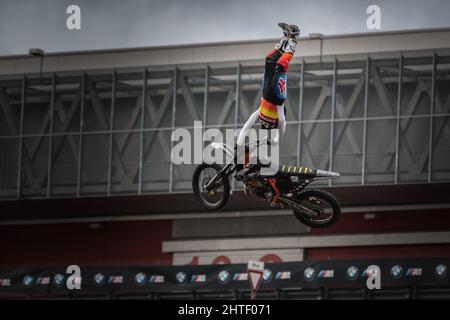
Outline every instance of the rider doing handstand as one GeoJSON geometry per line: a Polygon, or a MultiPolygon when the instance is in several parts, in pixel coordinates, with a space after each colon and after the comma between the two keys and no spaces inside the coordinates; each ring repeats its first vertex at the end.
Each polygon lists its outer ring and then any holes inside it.
{"type": "MultiPolygon", "coordinates": [[[[255,124],[259,120],[263,128],[268,129],[279,129],[273,140],[274,143],[279,143],[284,135],[286,126],[284,102],[287,97],[287,73],[289,64],[295,51],[300,31],[297,25],[289,25],[284,23],[277,24],[283,29],[283,36],[278,44],[267,55],[265,61],[265,68],[263,84],[263,96],[260,102],[259,108],[253,112],[244,125],[237,140],[237,146],[242,147],[245,143],[245,138],[248,132],[255,124]]],[[[248,174],[252,170],[249,168],[244,175],[248,174]]]]}

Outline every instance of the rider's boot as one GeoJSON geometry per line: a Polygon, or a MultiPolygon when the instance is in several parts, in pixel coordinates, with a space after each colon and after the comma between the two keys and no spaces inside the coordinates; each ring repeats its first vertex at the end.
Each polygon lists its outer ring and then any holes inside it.
{"type": "Polygon", "coordinates": [[[300,30],[297,25],[291,25],[289,26],[289,30],[290,30],[288,39],[286,43],[285,50],[286,53],[289,53],[294,54],[296,49],[297,44],[300,33],[300,30]]]}
{"type": "Polygon", "coordinates": [[[293,38],[297,40],[298,40],[300,34],[300,30],[298,26],[293,24],[289,25],[289,38],[293,38]]]}
{"type": "Polygon", "coordinates": [[[282,23],[278,23],[278,26],[282,29],[283,33],[283,35],[280,41],[275,47],[278,50],[284,53],[285,48],[289,38],[290,32],[290,25],[280,22],[282,23]]]}

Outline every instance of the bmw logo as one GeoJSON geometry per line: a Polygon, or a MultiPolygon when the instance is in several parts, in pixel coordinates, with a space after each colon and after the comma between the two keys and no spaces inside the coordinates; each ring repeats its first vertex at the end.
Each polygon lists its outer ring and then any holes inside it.
{"type": "Polygon", "coordinates": [[[183,272],[178,272],[176,275],[176,282],[181,285],[185,283],[187,279],[187,275],[183,272]]]}
{"type": "Polygon", "coordinates": [[[356,266],[352,266],[348,268],[346,274],[348,279],[351,280],[356,280],[358,277],[359,271],[357,267],[356,266]]]}
{"type": "Polygon", "coordinates": [[[56,274],[53,279],[53,282],[55,286],[60,287],[62,286],[64,282],[64,277],[65,279],[64,275],[60,274],[56,274]]]}
{"type": "Polygon", "coordinates": [[[316,274],[315,270],[316,269],[308,267],[310,268],[305,269],[304,274],[304,276],[305,280],[310,281],[312,281],[314,278],[316,274]]]}
{"type": "Polygon", "coordinates": [[[262,277],[264,282],[266,282],[266,283],[271,281],[272,279],[272,275],[273,277],[272,271],[268,269],[265,269],[263,273],[263,276],[262,277]]]}
{"type": "Polygon", "coordinates": [[[228,271],[224,270],[220,272],[218,276],[219,281],[223,284],[227,283],[230,279],[230,275],[228,271]]]}
{"type": "Polygon", "coordinates": [[[34,278],[32,276],[28,275],[27,275],[24,277],[22,282],[24,287],[29,288],[34,284],[34,278]]]}
{"type": "Polygon", "coordinates": [[[94,277],[94,283],[98,286],[102,286],[105,282],[105,275],[101,273],[97,273],[94,277]]]}
{"type": "Polygon", "coordinates": [[[438,264],[435,269],[435,273],[436,277],[437,277],[441,279],[445,278],[447,275],[447,266],[443,264],[438,264]]]}
{"type": "Polygon", "coordinates": [[[392,267],[390,273],[393,279],[399,279],[402,275],[403,274],[403,270],[401,266],[397,265],[396,265],[392,267]]]}
{"type": "Polygon", "coordinates": [[[141,272],[141,273],[136,274],[134,280],[136,285],[141,286],[143,286],[145,284],[147,277],[144,273],[141,272]]]}

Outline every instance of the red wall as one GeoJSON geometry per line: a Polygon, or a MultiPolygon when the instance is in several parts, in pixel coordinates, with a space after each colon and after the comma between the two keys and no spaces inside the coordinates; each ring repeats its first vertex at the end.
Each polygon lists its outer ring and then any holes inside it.
{"type": "Polygon", "coordinates": [[[311,228],[311,234],[319,235],[326,234],[350,234],[373,233],[386,233],[409,232],[442,231],[450,231],[450,209],[407,211],[388,212],[384,213],[378,213],[379,218],[375,219],[365,219],[364,213],[344,213],[336,224],[328,228],[320,229],[311,228]]]}
{"type": "Polygon", "coordinates": [[[92,228],[89,223],[76,223],[29,225],[18,225],[0,226],[0,267],[35,267],[66,266],[72,264],[91,266],[106,265],[110,266],[143,265],[168,265],[172,264],[171,254],[162,253],[162,242],[171,239],[172,233],[172,222],[168,220],[155,220],[153,221],[141,221],[109,222],[99,223],[99,228],[92,228]]]}
{"type": "MultiPolygon", "coordinates": [[[[162,253],[162,242],[172,239],[172,220],[154,220],[152,221],[127,221],[99,223],[99,228],[92,228],[89,223],[73,223],[0,226],[0,266],[5,268],[66,266],[72,264],[97,266],[104,265],[112,266],[131,265],[172,265],[172,255],[162,253]]],[[[371,220],[364,219],[364,213],[344,213],[339,222],[332,227],[324,229],[311,229],[311,235],[341,234],[442,231],[450,230],[450,210],[427,210],[414,212],[381,213],[379,219],[371,220]]],[[[388,258],[401,258],[450,256],[450,245],[438,245],[388,246],[364,247],[325,248],[309,249],[305,250],[305,260],[388,258]]]]}
{"type": "MultiPolygon", "coordinates": [[[[375,219],[365,219],[363,213],[344,213],[339,221],[333,227],[322,229],[311,229],[311,234],[318,235],[345,234],[382,233],[390,233],[440,231],[450,231],[450,210],[446,209],[439,210],[406,211],[394,212],[378,213],[379,218],[375,219]]],[[[431,245],[405,245],[362,247],[320,248],[314,248],[305,250],[305,259],[310,260],[358,259],[397,258],[442,257],[450,257],[450,244],[433,244],[431,245]]]]}

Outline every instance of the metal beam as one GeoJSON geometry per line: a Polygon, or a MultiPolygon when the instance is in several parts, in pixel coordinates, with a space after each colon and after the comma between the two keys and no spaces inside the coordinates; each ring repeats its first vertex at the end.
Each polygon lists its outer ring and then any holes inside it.
{"type": "Polygon", "coordinates": [[[140,129],[139,152],[139,158],[138,175],[139,173],[138,180],[138,194],[142,194],[143,169],[143,159],[144,137],[144,132],[145,110],[147,103],[147,91],[148,73],[145,68],[143,75],[142,96],[142,102],[140,110],[140,129]]]}
{"type": "MultiPolygon", "coordinates": [[[[289,114],[290,121],[297,122],[298,122],[298,120],[297,116],[295,112],[295,108],[292,104],[292,100],[291,99],[287,99],[284,104],[286,108],[287,111],[290,111],[286,113],[289,114]]],[[[297,106],[297,110],[298,108],[298,104],[296,104],[297,106]]],[[[287,122],[287,117],[286,120],[287,122]]],[[[294,89],[293,87],[292,89],[294,89]]],[[[286,118],[286,115],[285,116],[286,118]]]]}
{"type": "MultiPolygon", "coordinates": [[[[153,127],[158,128],[169,105],[170,100],[173,95],[173,91],[175,87],[174,80],[172,79],[160,104],[159,109],[152,124],[153,127]]],[[[144,139],[143,159],[145,159],[157,136],[160,133],[158,132],[153,132],[152,136],[147,140],[144,139]]],[[[131,178],[134,182],[134,180],[139,171],[139,168],[131,171],[131,178]]]]}
{"type": "MultiPolygon", "coordinates": [[[[67,133],[68,132],[73,121],[74,121],[76,112],[80,103],[80,101],[84,100],[83,93],[82,94],[83,89],[81,84],[80,84],[76,94],[71,104],[67,113],[65,112],[64,107],[61,102],[58,98],[56,102],[57,109],[56,113],[60,120],[62,124],[62,132],[67,133]]],[[[77,157],[78,153],[77,147],[74,140],[72,136],[69,135],[68,137],[71,148],[74,154],[75,158],[77,157]]],[[[57,158],[61,150],[63,145],[63,141],[59,141],[61,142],[57,143],[54,149],[55,151],[54,158],[57,158]]],[[[80,108],[81,111],[81,105],[80,108]]]]}
{"type": "MultiPolygon", "coordinates": [[[[450,118],[446,117],[444,121],[440,122],[435,126],[433,120],[433,128],[429,128],[436,132],[434,133],[432,139],[430,136],[432,149],[435,146],[443,134],[446,128],[446,124],[447,124],[450,118]]],[[[444,110],[450,106],[450,92],[447,96],[445,103],[444,104],[436,91],[434,93],[430,93],[430,98],[434,95],[433,110],[444,110]]],[[[429,152],[424,152],[421,156],[417,162],[417,166],[416,171],[422,171],[427,161],[429,156],[429,152]]],[[[432,118],[437,116],[436,112],[433,112],[432,118]]]]}
{"type": "Polygon", "coordinates": [[[116,94],[116,73],[117,72],[113,71],[112,76],[112,80],[111,101],[110,124],[109,126],[110,130],[109,138],[108,161],[108,170],[107,191],[107,195],[110,196],[111,195],[112,173],[112,160],[113,152],[112,154],[113,145],[114,133],[113,135],[114,125],[115,106],[116,94]]]}
{"type": "MultiPolygon", "coordinates": [[[[238,114],[239,114],[240,104],[240,98],[241,92],[240,94],[241,86],[241,65],[239,62],[236,69],[236,90],[235,95],[236,93],[235,101],[236,101],[235,105],[234,120],[234,131],[237,132],[238,114]]],[[[232,186],[231,190],[233,191],[236,190],[236,179],[232,179],[232,186]]]]}
{"type": "Polygon", "coordinates": [[[186,81],[185,76],[182,75],[178,77],[180,86],[180,90],[185,102],[193,121],[200,120],[202,119],[199,114],[196,107],[197,103],[195,98],[186,81]]]}
{"type": "Polygon", "coordinates": [[[428,183],[431,183],[432,170],[433,140],[433,129],[434,123],[433,118],[435,105],[436,75],[436,64],[437,56],[436,52],[434,52],[433,57],[432,77],[431,100],[430,112],[429,127],[429,139],[428,162],[428,178],[427,176],[428,183]]]}
{"type": "Polygon", "coordinates": [[[219,126],[224,124],[233,104],[233,102],[235,102],[236,97],[236,93],[237,92],[229,90],[231,91],[228,91],[228,94],[221,112],[219,116],[218,115],[217,125],[219,126]]]}
{"type": "Polygon", "coordinates": [[[52,110],[52,104],[54,104],[54,102],[50,101],[48,107],[47,106],[47,111],[41,124],[40,129],[37,130],[37,134],[36,139],[31,147],[31,149],[30,156],[32,162],[35,158],[40,149],[44,139],[44,135],[51,121],[52,115],[51,108],[52,110]]]}
{"type": "Polygon", "coordinates": [[[20,136],[19,141],[18,164],[17,188],[16,195],[17,198],[20,198],[21,192],[21,188],[22,164],[23,142],[23,129],[24,115],[26,96],[26,81],[27,79],[24,75],[22,79],[21,103],[20,119],[19,124],[19,128],[18,132],[20,136]]]}
{"type": "MultiPolygon", "coordinates": [[[[171,127],[172,125],[172,131],[174,130],[176,121],[176,105],[177,101],[178,81],[178,69],[175,65],[174,74],[174,78],[173,83],[174,81],[174,86],[172,99],[172,122],[171,127]]],[[[173,190],[173,163],[174,162],[170,161],[169,168],[169,192],[170,194],[173,190]]],[[[173,150],[173,142],[171,139],[171,150],[173,150]]]]}
{"type": "MultiPolygon", "coordinates": [[[[324,106],[324,104],[326,100],[329,96],[332,96],[332,88],[327,84],[326,84],[322,86],[322,87],[318,97],[312,110],[312,112],[310,118],[314,120],[318,119],[318,117],[324,106]]],[[[310,136],[311,133],[315,127],[316,123],[313,123],[311,127],[307,128],[306,129],[305,134],[307,141],[310,136]]]]}
{"type": "MultiPolygon", "coordinates": [[[[382,79],[377,68],[372,65],[372,78],[373,82],[381,101],[381,104],[385,111],[395,116],[395,109],[393,106],[392,99],[385,85],[381,79],[382,79]]],[[[411,165],[408,167],[412,170],[414,166],[414,163],[411,150],[405,136],[405,132],[400,122],[400,132],[399,137],[400,141],[404,147],[406,158],[409,164],[411,165]]],[[[387,162],[385,167],[387,171],[395,157],[395,153],[387,162]]],[[[395,141],[393,141],[387,150],[391,149],[395,141]]]]}
{"type": "Polygon", "coordinates": [[[15,133],[19,138],[19,154],[20,158],[18,160],[20,166],[17,174],[21,176],[20,181],[17,186],[21,188],[22,186],[22,164],[25,164],[24,168],[28,179],[32,187],[35,188],[42,184],[39,183],[37,175],[33,167],[32,162],[31,156],[28,151],[28,149],[24,144],[23,134],[25,105],[26,101],[26,90],[27,80],[24,75],[23,80],[24,83],[22,87],[21,98],[21,107],[19,124],[19,128],[16,127],[15,121],[15,117],[11,109],[11,106],[7,95],[3,87],[0,86],[0,109],[2,110],[5,117],[6,123],[10,132],[15,133]]]}
{"type": "Polygon", "coordinates": [[[392,102],[393,100],[389,92],[385,86],[383,82],[377,66],[373,64],[371,64],[371,69],[372,81],[380,99],[381,105],[384,109],[386,113],[387,114],[394,115],[394,110],[396,110],[392,107],[393,103],[392,102]]]}
{"type": "Polygon", "coordinates": [[[210,70],[209,65],[206,65],[205,70],[204,89],[204,94],[203,113],[202,119],[203,123],[203,127],[207,125],[208,105],[208,100],[209,82],[209,78],[210,70]]]}
{"type": "MultiPolygon", "coordinates": [[[[141,92],[140,96],[137,97],[136,102],[128,122],[125,125],[126,130],[134,128],[137,124],[138,120],[140,121],[138,127],[141,128],[140,124],[142,113],[142,108],[144,96],[143,93],[141,92]]],[[[128,144],[132,134],[127,134],[125,135],[120,135],[117,141],[119,148],[120,152],[123,152],[125,148],[128,144]]],[[[144,109],[150,100],[150,107],[152,107],[152,103],[151,99],[147,94],[146,99],[146,105],[144,105],[144,109]]],[[[144,123],[145,121],[145,116],[146,116],[144,111],[144,123]]],[[[142,91],[142,87],[141,90],[142,91]]]]}
{"type": "Polygon", "coordinates": [[[362,164],[361,181],[361,185],[365,185],[366,165],[367,143],[367,119],[368,105],[369,83],[370,58],[369,55],[366,60],[365,73],[364,71],[365,76],[365,80],[364,103],[364,111],[363,118],[364,116],[363,129],[363,138],[362,159],[362,164]]]}
{"type": "MultiPolygon", "coordinates": [[[[239,111],[245,122],[256,107],[257,109],[259,105],[259,100],[262,95],[262,88],[258,89],[256,93],[252,100],[252,103],[250,104],[245,94],[241,83],[240,88],[240,102],[243,102],[239,104],[239,111]]],[[[239,119],[238,122],[239,124],[239,119]]]]}
{"type": "MultiPolygon", "coordinates": [[[[336,101],[336,94],[337,72],[337,59],[335,56],[334,61],[333,74],[332,95],[331,115],[330,134],[330,141],[329,162],[329,171],[333,171],[333,166],[334,144],[334,121],[335,117],[336,101]]],[[[328,185],[331,186],[331,179],[329,179],[328,185]]]]}
{"type": "MultiPolygon", "coordinates": [[[[109,131],[108,126],[103,109],[103,105],[95,89],[93,82],[88,77],[86,82],[89,92],[91,103],[97,119],[102,130],[109,131]]],[[[120,152],[116,142],[115,143],[114,139],[112,145],[114,154],[117,158],[117,167],[120,171],[120,176],[123,177],[122,183],[131,184],[130,177],[127,173],[126,167],[123,161],[121,152],[120,152]]]]}
{"type": "Polygon", "coordinates": [[[46,195],[48,199],[50,197],[52,181],[52,154],[53,140],[54,118],[55,103],[56,87],[56,77],[54,73],[52,76],[51,104],[50,110],[51,116],[50,114],[49,143],[48,161],[47,166],[47,186],[46,195]]]}
{"type": "MultiPolygon", "coordinates": [[[[343,106],[344,104],[342,95],[336,92],[335,110],[341,118],[349,118],[354,109],[358,98],[365,82],[365,73],[363,69],[356,85],[355,86],[349,99],[344,110],[343,106]]],[[[354,153],[356,154],[360,153],[360,149],[352,129],[348,127],[351,122],[346,122],[343,126],[339,127],[335,135],[335,139],[332,143],[334,144],[334,150],[337,150],[337,148],[340,144],[340,143],[345,132],[354,153]]],[[[320,167],[325,168],[329,159],[325,158],[321,162],[320,167]]]]}
{"type": "Polygon", "coordinates": [[[395,158],[394,179],[394,183],[397,184],[398,182],[399,155],[399,151],[400,129],[400,117],[402,98],[402,94],[403,72],[403,55],[401,55],[399,59],[399,63],[398,84],[397,109],[396,116],[396,129],[395,152],[395,158]]]}
{"type": "Polygon", "coordinates": [[[298,122],[297,143],[297,161],[296,166],[300,166],[301,151],[302,137],[302,125],[301,121],[303,120],[303,103],[304,81],[304,62],[305,64],[304,58],[302,58],[300,75],[299,88],[299,92],[298,113],[298,118],[299,124],[298,122]]]}
{"type": "Polygon", "coordinates": [[[80,115],[79,132],[78,155],[78,159],[77,163],[78,167],[77,174],[77,197],[81,197],[81,177],[83,169],[82,167],[83,143],[84,118],[84,112],[86,89],[86,80],[87,76],[84,72],[83,74],[81,84],[81,98],[80,115]]]}
{"type": "MultiPolygon", "coordinates": [[[[56,134],[53,132],[53,123],[55,115],[55,110],[57,109],[56,114],[63,124],[63,132],[67,132],[74,118],[75,112],[77,109],[81,94],[81,90],[78,90],[76,95],[69,109],[67,118],[62,103],[62,96],[57,97],[55,92],[51,99],[51,103],[47,116],[44,120],[44,125],[40,128],[44,131],[48,123],[51,123],[51,130],[49,134],[42,133],[32,147],[31,154],[31,158],[34,159],[38,151],[44,136],[48,136],[52,141],[56,134]]],[[[51,143],[52,147],[48,149],[52,156],[47,159],[52,161],[57,159],[64,143],[64,140],[59,140],[53,149],[53,140],[51,143]]],[[[67,135],[69,146],[76,160],[78,152],[73,135],[67,135]]],[[[42,185],[46,179],[50,179],[49,174],[51,175],[51,170],[43,171],[36,185],[42,185]]],[[[82,173],[89,179],[87,172],[82,173]]]]}

